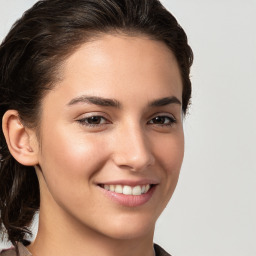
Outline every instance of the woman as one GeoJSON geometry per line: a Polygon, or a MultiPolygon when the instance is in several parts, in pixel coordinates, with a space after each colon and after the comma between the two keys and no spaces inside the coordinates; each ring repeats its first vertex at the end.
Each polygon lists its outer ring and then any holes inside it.
{"type": "Polygon", "coordinates": [[[186,35],[173,16],[156,0],[44,0],[38,2],[17,21],[3,42],[0,49],[0,99],[2,127],[1,136],[0,208],[1,212],[0,222],[15,248],[1,253],[1,255],[32,255],[36,256],[67,255],[147,255],[169,255],[159,246],[153,244],[155,222],[169,201],[177,183],[184,152],[184,141],[182,120],[189,104],[191,89],[189,74],[193,54],[187,43],[186,35]],[[26,240],[33,217],[40,208],[39,227],[36,239],[31,243],[26,240]]]}

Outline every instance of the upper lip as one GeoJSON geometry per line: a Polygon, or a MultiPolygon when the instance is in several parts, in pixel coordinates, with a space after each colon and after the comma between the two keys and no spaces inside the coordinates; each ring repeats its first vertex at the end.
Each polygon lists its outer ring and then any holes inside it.
{"type": "Polygon", "coordinates": [[[124,179],[122,180],[106,181],[97,183],[97,184],[102,185],[125,185],[132,186],[145,185],[149,184],[152,185],[156,185],[160,183],[157,180],[153,179],[148,179],[132,180],[124,180],[124,179]]]}

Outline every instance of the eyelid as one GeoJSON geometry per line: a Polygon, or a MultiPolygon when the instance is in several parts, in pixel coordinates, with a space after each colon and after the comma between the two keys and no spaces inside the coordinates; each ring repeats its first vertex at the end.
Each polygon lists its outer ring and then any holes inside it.
{"type": "Polygon", "coordinates": [[[74,119],[76,120],[83,119],[97,116],[102,117],[106,119],[110,119],[108,115],[106,113],[102,112],[98,112],[94,111],[96,112],[89,112],[81,114],[74,119]]]}
{"type": "Polygon", "coordinates": [[[177,123],[177,120],[174,115],[169,113],[165,113],[161,112],[162,113],[157,113],[152,116],[147,123],[152,125],[159,126],[171,126],[176,123],[177,123]],[[156,117],[162,117],[169,118],[170,120],[170,122],[166,124],[157,124],[151,123],[154,118],[158,118],[156,117]]]}
{"type": "Polygon", "coordinates": [[[75,119],[80,125],[90,127],[100,127],[111,123],[110,119],[107,116],[106,118],[106,114],[101,112],[92,112],[85,114],[81,115],[75,119]],[[89,119],[93,117],[97,117],[105,120],[104,123],[94,124],[90,124],[89,122],[85,122],[89,119]]]}
{"type": "Polygon", "coordinates": [[[152,119],[159,116],[162,117],[167,117],[171,118],[175,120],[177,120],[176,116],[175,118],[175,115],[172,114],[167,112],[156,112],[158,113],[153,113],[155,114],[151,115],[149,119],[151,120],[152,119]]]}

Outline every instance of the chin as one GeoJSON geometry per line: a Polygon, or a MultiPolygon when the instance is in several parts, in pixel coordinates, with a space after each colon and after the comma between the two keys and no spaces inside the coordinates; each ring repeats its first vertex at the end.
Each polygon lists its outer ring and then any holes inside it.
{"type": "Polygon", "coordinates": [[[150,236],[152,236],[153,238],[154,228],[155,227],[147,228],[149,227],[142,228],[138,228],[136,227],[127,229],[124,227],[119,227],[119,229],[112,230],[112,232],[108,234],[107,235],[113,239],[122,240],[129,240],[143,238],[150,236]]]}
{"type": "Polygon", "coordinates": [[[147,217],[141,218],[132,218],[135,216],[130,216],[127,218],[120,218],[116,219],[113,217],[108,223],[104,229],[104,231],[105,235],[114,239],[125,240],[144,238],[148,236],[153,236],[155,225],[155,221],[152,220],[152,215],[150,221],[147,217]]]}

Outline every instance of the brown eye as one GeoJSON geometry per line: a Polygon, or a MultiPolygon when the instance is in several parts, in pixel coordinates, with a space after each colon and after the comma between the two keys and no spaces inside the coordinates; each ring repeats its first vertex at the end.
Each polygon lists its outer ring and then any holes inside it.
{"type": "Polygon", "coordinates": [[[166,116],[157,116],[155,117],[148,122],[149,124],[160,125],[171,125],[176,122],[176,121],[174,117],[166,116]]]}
{"type": "Polygon", "coordinates": [[[83,118],[79,120],[77,120],[79,123],[85,126],[98,126],[103,125],[109,123],[107,119],[101,116],[91,116],[89,117],[83,118]]]}
{"type": "Polygon", "coordinates": [[[87,118],[87,123],[90,124],[95,124],[93,125],[97,124],[100,124],[102,119],[102,117],[98,116],[92,116],[94,117],[87,118]]]}
{"type": "Polygon", "coordinates": [[[153,119],[152,120],[154,124],[164,124],[166,121],[166,117],[159,116],[161,117],[156,117],[153,119]]]}

